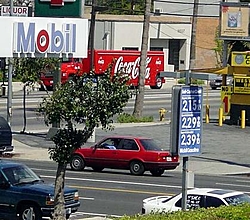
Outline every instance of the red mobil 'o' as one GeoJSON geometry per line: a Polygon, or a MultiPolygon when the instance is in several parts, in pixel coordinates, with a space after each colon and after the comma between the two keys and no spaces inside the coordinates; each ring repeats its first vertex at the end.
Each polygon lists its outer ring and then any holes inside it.
{"type": "Polygon", "coordinates": [[[38,33],[36,41],[38,51],[42,53],[45,53],[47,50],[49,46],[50,41],[48,32],[46,30],[42,30],[38,33]]]}

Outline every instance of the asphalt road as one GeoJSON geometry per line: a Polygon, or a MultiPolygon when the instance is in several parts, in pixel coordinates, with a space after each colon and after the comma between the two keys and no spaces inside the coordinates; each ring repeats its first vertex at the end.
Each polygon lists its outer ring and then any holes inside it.
{"type": "MultiPolygon", "coordinates": [[[[74,220],[90,216],[112,216],[133,215],[140,213],[143,199],[148,197],[160,195],[173,195],[181,192],[182,185],[182,177],[181,173],[174,171],[167,171],[160,177],[153,177],[148,171],[142,176],[135,176],[130,174],[129,171],[105,169],[101,172],[93,172],[92,168],[87,168],[83,171],[79,172],[71,171],[69,168],[66,173],[66,185],[72,187],[76,188],[79,190],[81,205],[77,213],[73,215],[70,219],[74,220]]],[[[243,176],[221,176],[195,175],[195,187],[210,187],[236,190],[245,192],[249,194],[250,192],[249,177],[243,176]]],[[[56,166],[54,162],[35,161],[29,160],[27,161],[21,160],[34,170],[47,183],[51,183],[55,182],[56,166]]]]}

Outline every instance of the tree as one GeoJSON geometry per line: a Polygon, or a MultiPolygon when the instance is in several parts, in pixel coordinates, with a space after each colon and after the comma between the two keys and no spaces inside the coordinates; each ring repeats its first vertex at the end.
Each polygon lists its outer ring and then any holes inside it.
{"type": "Polygon", "coordinates": [[[141,48],[140,64],[139,77],[139,81],[138,90],[136,94],[136,97],[135,102],[133,115],[138,118],[142,116],[143,106],[144,102],[145,84],[145,78],[146,62],[148,46],[149,30],[150,20],[150,16],[151,0],[145,0],[145,9],[143,27],[142,41],[141,48]]]}
{"type": "Polygon", "coordinates": [[[82,76],[77,76],[72,80],[67,82],[63,85],[58,85],[52,96],[48,98],[44,98],[38,110],[38,112],[44,115],[46,119],[45,122],[48,125],[54,123],[63,122],[65,126],[58,129],[57,133],[52,137],[55,147],[49,149],[50,158],[54,160],[58,164],[55,182],[55,208],[53,218],[58,220],[65,219],[64,202],[64,182],[67,164],[70,163],[72,154],[76,150],[86,143],[96,127],[100,126],[104,129],[113,129],[112,124],[112,117],[116,114],[121,114],[130,96],[130,93],[126,84],[128,79],[124,73],[118,73],[114,75],[111,75],[112,64],[103,75],[97,79],[95,84],[96,75],[93,73],[85,74],[82,76]]]}
{"type": "Polygon", "coordinates": [[[26,129],[27,122],[26,117],[26,94],[33,90],[36,83],[40,82],[40,73],[42,70],[46,70],[48,68],[53,70],[55,65],[58,61],[58,59],[44,58],[14,58],[14,63],[15,77],[20,80],[23,84],[23,115],[24,123],[23,130],[20,132],[24,133],[26,129]]]}

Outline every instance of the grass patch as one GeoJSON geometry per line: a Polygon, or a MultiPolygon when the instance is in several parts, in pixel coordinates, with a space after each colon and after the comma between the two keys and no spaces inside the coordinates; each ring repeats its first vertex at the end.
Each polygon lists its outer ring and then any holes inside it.
{"type": "Polygon", "coordinates": [[[117,121],[120,123],[133,123],[148,122],[153,122],[154,119],[153,116],[144,116],[140,118],[138,118],[134,116],[127,113],[123,113],[121,114],[117,117],[117,121]]]}

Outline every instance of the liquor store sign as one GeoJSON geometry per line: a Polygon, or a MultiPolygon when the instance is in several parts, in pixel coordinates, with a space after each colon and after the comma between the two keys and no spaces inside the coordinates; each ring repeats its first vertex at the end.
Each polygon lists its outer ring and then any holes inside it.
{"type": "Polygon", "coordinates": [[[83,58],[87,56],[88,23],[86,19],[58,18],[32,18],[32,21],[28,18],[14,17],[2,17],[0,20],[0,28],[5,31],[6,35],[1,35],[0,48],[1,46],[0,57],[68,57],[83,58]]]}
{"type": "Polygon", "coordinates": [[[236,76],[234,76],[234,83],[233,92],[235,93],[246,94],[250,94],[250,77],[236,76]]]}

